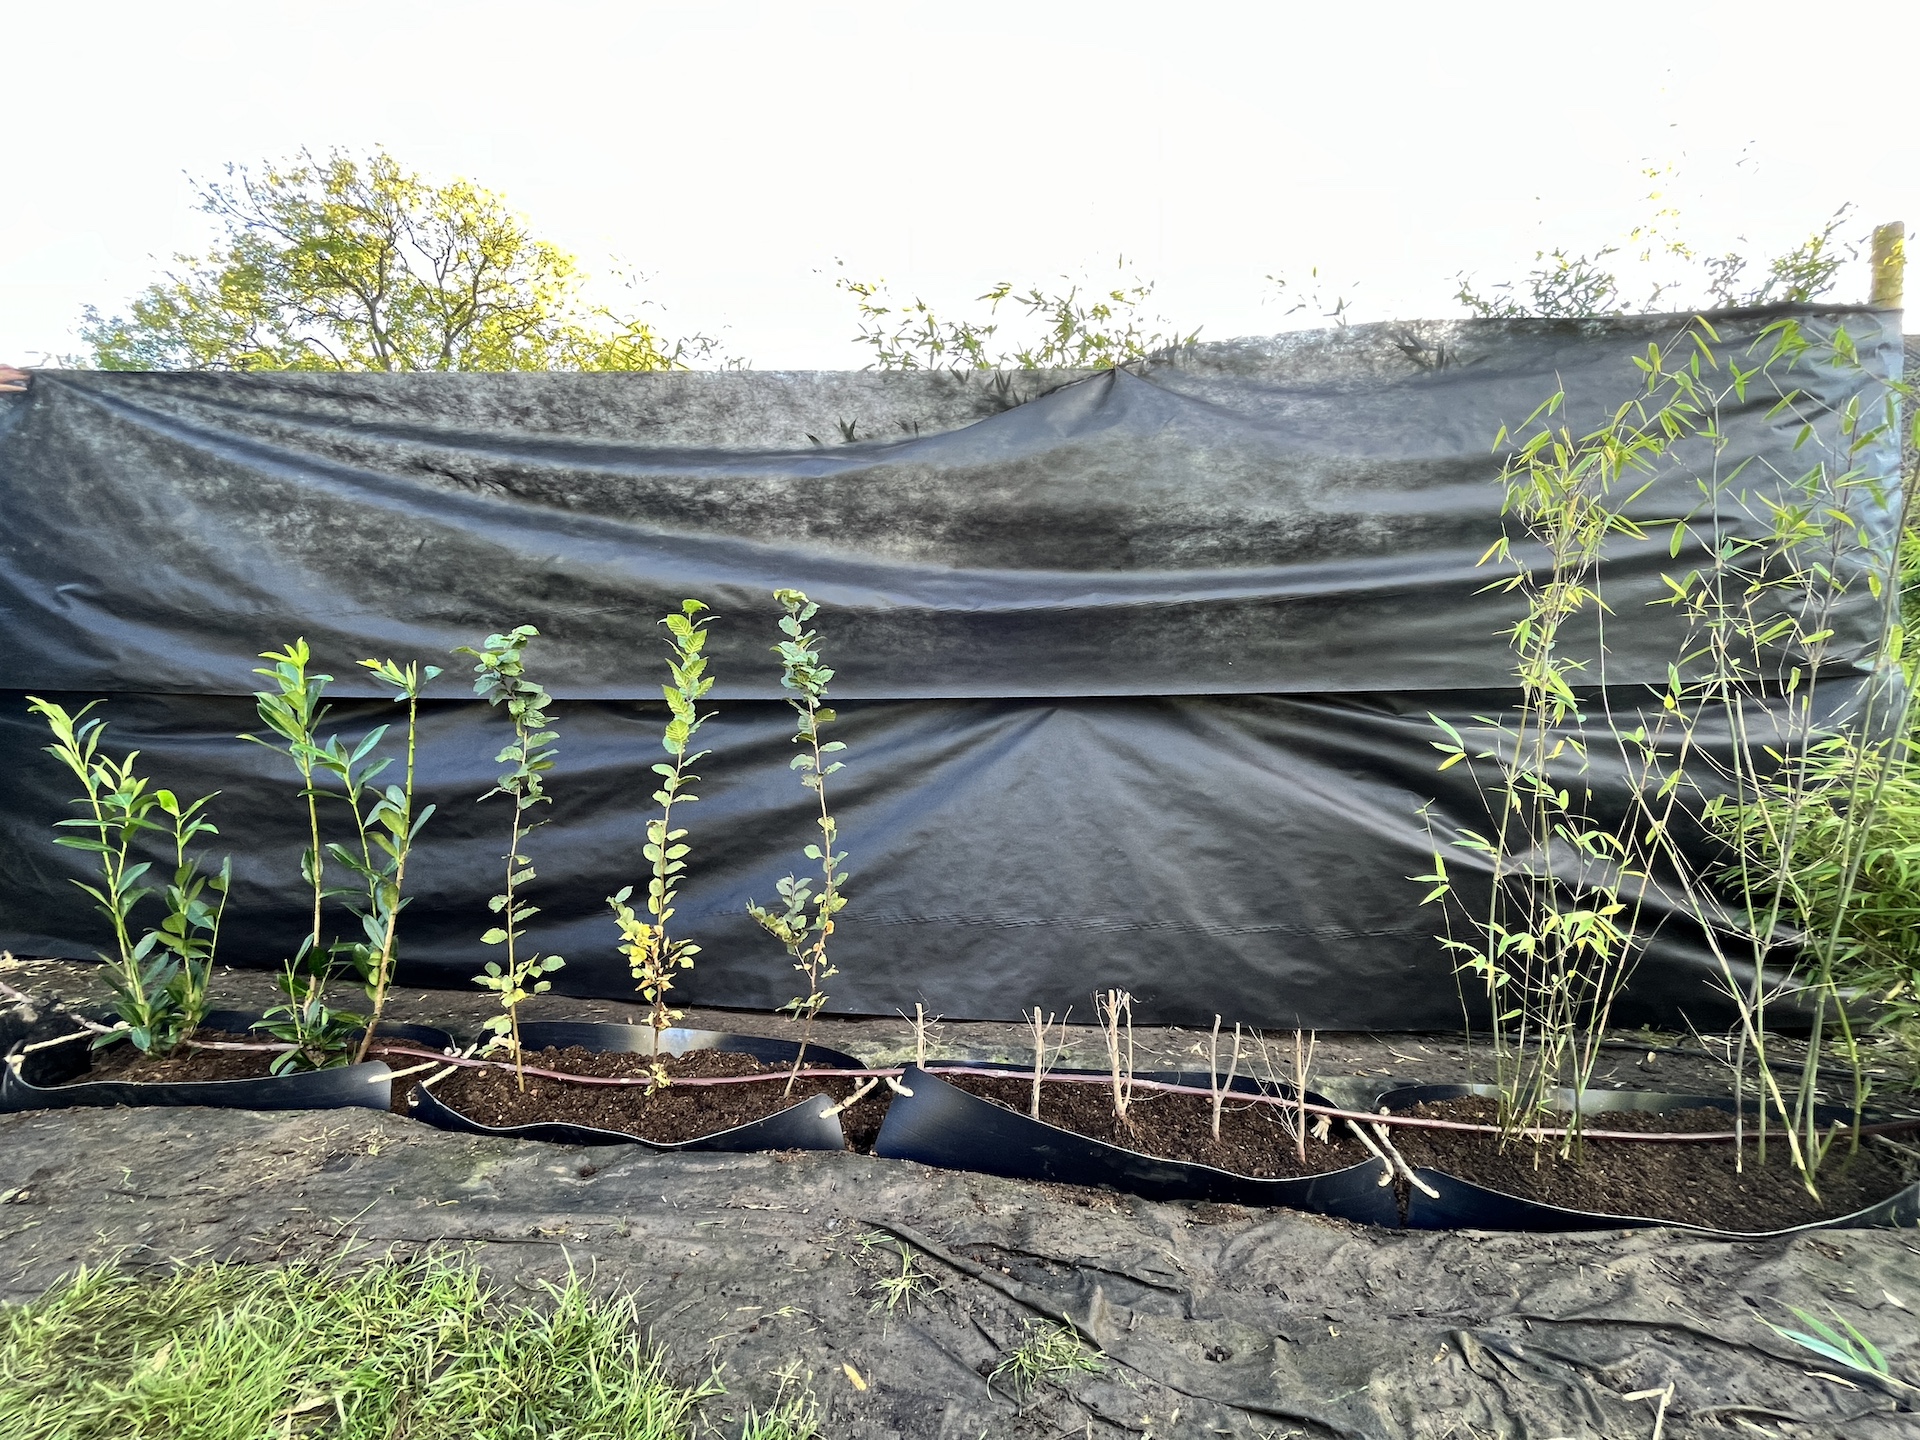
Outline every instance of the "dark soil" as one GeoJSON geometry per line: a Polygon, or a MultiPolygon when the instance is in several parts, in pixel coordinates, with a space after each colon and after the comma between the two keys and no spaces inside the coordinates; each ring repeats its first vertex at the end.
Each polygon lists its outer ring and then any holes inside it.
{"type": "MultiPolygon", "coordinates": [[[[1777,1130],[1771,1135],[1762,1165],[1756,1143],[1745,1144],[1743,1165],[1736,1170],[1736,1147],[1729,1142],[1664,1144],[1588,1141],[1577,1160],[1559,1161],[1551,1145],[1518,1140],[1501,1147],[1498,1137],[1394,1127],[1390,1137],[1409,1162],[1520,1197],[1575,1210],[1677,1221],[1724,1230],[1763,1232],[1845,1215],[1888,1198],[1916,1177],[1906,1173],[1893,1154],[1869,1139],[1850,1157],[1841,1140],[1817,1175],[1821,1198],[1812,1197],[1788,1161],[1788,1149],[1777,1130]]],[[[1588,1118],[1592,1128],[1664,1133],[1731,1130],[1732,1115],[1711,1107],[1661,1112],[1607,1111],[1588,1118]]],[[[1493,1100],[1472,1097],[1419,1104],[1409,1114],[1484,1124],[1496,1121],[1493,1100]]]]}
{"type": "MultiPolygon", "coordinates": [[[[437,1098],[470,1119],[495,1128],[556,1121],[627,1134],[658,1143],[675,1143],[708,1135],[773,1115],[818,1093],[844,1100],[861,1082],[850,1078],[804,1079],[790,1093],[778,1082],[717,1086],[669,1086],[648,1096],[645,1088],[579,1085],[529,1074],[522,1093],[510,1068],[464,1068],[433,1086],[437,1098]]],[[[627,1053],[600,1053],[577,1047],[526,1052],[527,1065],[574,1074],[607,1077],[646,1077],[653,1057],[627,1053]]],[[[700,1050],[663,1061],[670,1079],[755,1074],[784,1075],[789,1067],[733,1052],[700,1050]]],[[[882,1084],[839,1117],[852,1149],[870,1151],[891,1094],[882,1084]]]]}
{"type": "MultiPolygon", "coordinates": [[[[1368,1151],[1339,1125],[1331,1129],[1328,1143],[1308,1138],[1306,1165],[1300,1164],[1295,1141],[1285,1124],[1286,1112],[1273,1105],[1229,1101],[1222,1112],[1221,1139],[1216,1143],[1211,1134],[1211,1101],[1206,1097],[1137,1090],[1129,1106],[1128,1124],[1124,1127],[1114,1115],[1110,1088],[1100,1085],[1056,1080],[1042,1083],[1041,1120],[1063,1129],[1160,1158],[1203,1164],[1253,1178],[1286,1178],[1330,1172],[1371,1158],[1368,1151]]],[[[1031,1096],[1031,1079],[999,1079],[974,1075],[948,1075],[941,1078],[968,1092],[1027,1115],[1031,1096]]]]}
{"type": "MultiPolygon", "coordinates": [[[[211,1050],[182,1048],[167,1056],[147,1056],[125,1041],[93,1054],[91,1069],[64,1083],[75,1084],[109,1081],[148,1083],[178,1083],[266,1078],[279,1052],[255,1050],[211,1050]]],[[[408,1096],[424,1072],[393,1081],[389,1110],[403,1116],[409,1113],[408,1096]]],[[[201,1030],[195,1037],[207,1041],[231,1041],[260,1044],[260,1036],[201,1030]]],[[[392,1069],[407,1069],[413,1061],[397,1057],[387,1062],[392,1069]]]]}
{"type": "MultiPolygon", "coordinates": [[[[166,1056],[148,1056],[124,1041],[93,1053],[91,1068],[66,1083],[76,1084],[106,1081],[150,1083],[177,1083],[252,1079],[267,1076],[277,1052],[254,1050],[237,1051],[182,1048],[166,1056]]],[[[195,1032],[199,1040],[219,1042],[261,1043],[258,1036],[212,1032],[195,1032]]]]}

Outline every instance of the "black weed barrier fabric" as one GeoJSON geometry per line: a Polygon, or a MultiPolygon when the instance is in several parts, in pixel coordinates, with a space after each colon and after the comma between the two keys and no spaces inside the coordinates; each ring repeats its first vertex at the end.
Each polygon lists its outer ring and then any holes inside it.
{"type": "MultiPolygon", "coordinates": [[[[349,734],[398,716],[353,663],[369,655],[449,665],[423,710],[422,789],[439,807],[410,870],[401,973],[408,983],[464,984],[477,967],[508,816],[485,791],[504,727],[469,694],[451,648],[521,622],[539,626],[531,671],[556,694],[561,757],[534,837],[537,944],[568,957],[556,989],[607,996],[630,989],[604,898],[637,878],[662,716],[659,615],[690,595],[714,606],[715,708],[678,920],[707,947],[675,998],[761,1008],[793,995],[785,959],[746,919],[813,836],[772,655],[775,586],[799,586],[817,599],[849,753],[835,793],[853,881],[839,936],[833,1009],[1009,1018],[1025,1004],[1078,1005],[1096,984],[1130,987],[1142,1019],[1367,1028],[1450,1027],[1460,1004],[1412,876],[1431,854],[1422,804],[1443,832],[1481,814],[1464,766],[1438,775],[1431,712],[1467,727],[1507,699],[1511,605],[1475,564],[1500,532],[1497,433],[1564,385],[1574,426],[1590,426],[1638,387],[1632,356],[1680,334],[1684,316],[1596,321],[1420,323],[1200,346],[1132,373],[527,375],[39,374],[26,396],[0,398],[0,679],[0,943],[22,953],[91,954],[100,927],[69,880],[85,858],[47,843],[70,794],[24,698],[109,699],[102,713],[156,782],[194,795],[217,789],[216,818],[237,865],[226,959],[272,966],[301,932],[301,812],[286,760],[246,743],[257,652],[306,636],[349,734]]],[[[1659,576],[1695,563],[1661,537],[1610,561],[1609,666],[1623,708],[1664,677],[1679,636],[1659,576]]],[[[1835,406],[1899,369],[1897,317],[1887,312],[1797,309],[1814,332],[1845,325],[1863,365],[1807,369],[1796,381],[1835,406]]],[[[1656,942],[1623,1020],[1710,1016],[1705,952],[1677,921],[1656,942]]],[[[1725,418],[1732,455],[1798,475],[1794,427],[1757,400],[1725,418]]],[[[1854,665],[1878,644],[1882,611],[1860,584],[1835,618],[1837,664],[1854,665]]],[[[1749,345],[1778,310],[1715,316],[1726,351],[1749,345]]],[[[1692,481],[1675,473],[1638,503],[1647,517],[1686,509],[1692,481]]],[[[1830,707],[1850,709],[1868,682],[1861,674],[1823,687],[1830,707]]],[[[1601,810],[1625,792],[1603,765],[1593,775],[1601,810]]],[[[1891,548],[1892,510],[1861,517],[1891,548]]]]}

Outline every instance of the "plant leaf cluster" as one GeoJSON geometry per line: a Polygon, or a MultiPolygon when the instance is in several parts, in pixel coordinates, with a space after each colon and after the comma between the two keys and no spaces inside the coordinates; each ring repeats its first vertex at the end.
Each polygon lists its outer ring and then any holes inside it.
{"type": "MultiPolygon", "coordinates": [[[[1810,301],[1830,293],[1844,264],[1857,256],[1858,247],[1842,237],[1854,208],[1845,204],[1799,244],[1765,262],[1761,276],[1752,276],[1753,259],[1736,249],[1716,255],[1701,255],[1675,231],[1680,211],[1667,203],[1630,231],[1623,241],[1578,251],[1564,246],[1535,252],[1535,267],[1520,278],[1477,288],[1473,275],[1460,273],[1455,299],[1475,316],[1494,319],[1573,318],[1648,312],[1674,307],[1678,291],[1709,307],[1735,308],[1810,301]],[[1644,300],[1629,294],[1628,266],[1659,260],[1679,268],[1648,280],[1644,300]]],[[[1661,182],[1666,172],[1650,170],[1647,178],[1661,182]]],[[[1657,189],[1647,200],[1656,204],[1663,198],[1657,189]]]]}

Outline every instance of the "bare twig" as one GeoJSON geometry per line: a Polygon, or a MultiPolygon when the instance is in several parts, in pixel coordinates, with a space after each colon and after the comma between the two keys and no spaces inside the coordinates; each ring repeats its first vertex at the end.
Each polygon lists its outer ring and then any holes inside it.
{"type": "Polygon", "coordinates": [[[1294,1058],[1293,1085],[1296,1104],[1295,1135],[1297,1158],[1303,1166],[1306,1162],[1306,1097],[1314,1052],[1317,1047],[1317,1031],[1307,1038],[1303,1049],[1302,1032],[1296,1027],[1294,1034],[1294,1058]]]}
{"type": "Polygon", "coordinates": [[[1218,1045],[1221,1017],[1216,1013],[1210,1040],[1210,1080],[1212,1085],[1211,1134],[1216,1144],[1220,1142],[1222,1112],[1225,1096],[1232,1088],[1236,1076],[1242,1048],[1241,1025],[1237,1021],[1234,1028],[1232,1053],[1229,1070],[1224,1085],[1219,1082],[1218,1057],[1218,1045]]]}
{"type": "Polygon", "coordinates": [[[1391,1159],[1404,1179],[1412,1186],[1430,1198],[1439,1199],[1439,1192],[1419,1178],[1405,1159],[1393,1145],[1385,1126],[1376,1123],[1373,1128],[1380,1145],[1391,1159]]]}
{"type": "Polygon", "coordinates": [[[1040,1007],[1036,1005],[1027,1017],[1034,1034],[1034,1064],[1029,1112],[1031,1118],[1040,1119],[1041,1084],[1051,1067],[1057,1062],[1066,1042],[1067,1021],[1072,1010],[1058,1020],[1058,1041],[1053,1043],[1049,1054],[1049,1034],[1055,1025],[1055,1016],[1048,1012],[1043,1019],[1040,1007]]]}
{"type": "Polygon", "coordinates": [[[1665,1418],[1675,1390],[1674,1383],[1669,1382],[1665,1387],[1634,1392],[1622,1396],[1622,1400],[1631,1401],[1652,1399],[1658,1401],[1654,1426],[1650,1440],[1663,1440],[1665,1418]]]}
{"type": "Polygon", "coordinates": [[[1378,1144],[1368,1135],[1363,1127],[1349,1119],[1346,1123],[1348,1127],[1361,1142],[1381,1163],[1382,1171],[1378,1184],[1383,1187],[1392,1184],[1395,1172],[1395,1166],[1378,1144]]]}
{"type": "Polygon", "coordinates": [[[25,1045],[20,1049],[22,1054],[30,1053],[58,1046],[77,1039],[87,1038],[90,1032],[85,1030],[76,1030],[54,1038],[25,1045]]]}
{"type": "Polygon", "coordinates": [[[871,1077],[861,1084],[845,1099],[835,1104],[823,1113],[827,1116],[835,1116],[855,1105],[879,1084],[881,1077],[871,1077]]]}
{"type": "Polygon", "coordinates": [[[1131,1129],[1128,1113],[1134,1086],[1134,1050],[1131,1017],[1131,994],[1122,990],[1110,989],[1095,996],[1096,1012],[1103,1025],[1109,1060],[1114,1113],[1124,1128],[1131,1129]]]}

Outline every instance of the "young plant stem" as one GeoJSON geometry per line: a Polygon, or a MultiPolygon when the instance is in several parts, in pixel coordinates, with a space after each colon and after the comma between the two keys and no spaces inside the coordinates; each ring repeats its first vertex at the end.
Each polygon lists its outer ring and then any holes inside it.
{"type": "Polygon", "coordinates": [[[1058,1059],[1066,1040],[1067,1021],[1071,1010],[1057,1022],[1059,1039],[1051,1043],[1051,1055],[1049,1037],[1055,1025],[1055,1016],[1050,1013],[1044,1014],[1037,1004],[1028,1014],[1028,1022],[1034,1034],[1034,1064],[1030,1097],[1029,1116],[1036,1120],[1041,1118],[1041,1086],[1046,1076],[1058,1059]]]}
{"type": "Polygon", "coordinates": [[[391,661],[362,660],[362,665],[396,688],[407,707],[407,729],[404,780],[401,788],[388,787],[371,816],[377,842],[387,859],[381,873],[368,869],[375,949],[369,986],[371,1009],[355,1058],[364,1061],[383,1017],[396,960],[398,918],[405,903],[404,890],[409,859],[415,838],[436,807],[429,806],[416,818],[414,814],[419,700],[422,686],[442,673],[440,667],[410,664],[403,669],[391,661]]]}
{"type": "Polygon", "coordinates": [[[1293,1038],[1293,1088],[1296,1105],[1294,1135],[1298,1161],[1304,1166],[1307,1160],[1306,1147],[1307,1130],[1306,1109],[1313,1055],[1317,1044],[1317,1033],[1307,1038],[1303,1046],[1302,1032],[1296,1027],[1293,1038]]]}
{"type": "MultiPolygon", "coordinates": [[[[367,1030],[353,1059],[363,1060],[386,1011],[386,990],[394,978],[394,948],[399,938],[399,905],[386,905],[386,922],[380,926],[380,952],[372,974],[372,1011],[367,1018],[367,1030]]],[[[407,884],[407,859],[414,852],[410,834],[413,827],[413,757],[415,753],[415,736],[420,720],[420,695],[408,695],[407,700],[407,796],[399,814],[399,821],[408,841],[402,841],[394,860],[394,899],[398,899],[407,884]]]]}
{"type": "Polygon", "coordinates": [[[811,880],[788,875],[776,885],[784,907],[777,911],[748,902],[750,917],[784,946],[796,970],[806,977],[809,993],[782,1006],[802,1020],[801,1038],[788,1083],[788,1094],[800,1071],[815,1019],[828,1000],[823,983],[837,973],[829,957],[828,942],[835,929],[834,916],[845,906],[843,853],[836,853],[837,823],[829,808],[825,780],[844,764],[827,756],[845,749],[844,743],[823,741],[820,731],[839,717],[824,704],[834,671],[820,662],[817,633],[803,628],[820,608],[799,590],[776,590],[775,598],[785,612],[779,624],[785,638],[774,647],[782,661],[782,684],[798,720],[793,742],[807,748],[790,763],[818,798],[820,842],[806,846],[803,853],[820,865],[821,891],[814,896],[811,880]]]}

